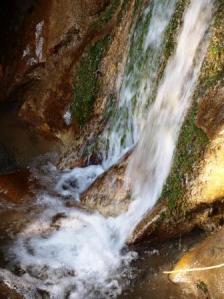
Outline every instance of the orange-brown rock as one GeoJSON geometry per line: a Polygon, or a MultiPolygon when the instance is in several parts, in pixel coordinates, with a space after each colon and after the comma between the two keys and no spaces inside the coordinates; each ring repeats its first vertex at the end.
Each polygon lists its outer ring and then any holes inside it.
{"type": "Polygon", "coordinates": [[[110,169],[93,183],[88,190],[82,194],[81,199],[82,204],[88,209],[92,210],[96,210],[105,216],[115,216],[119,215],[128,209],[130,202],[130,198],[129,189],[125,182],[125,173],[127,165],[129,158],[129,154],[119,164],[114,166],[110,169]]]}
{"type": "Polygon", "coordinates": [[[20,33],[22,37],[20,42],[20,46],[15,50],[17,53],[17,59],[10,64],[4,67],[9,69],[5,81],[6,95],[9,96],[25,84],[30,84],[19,95],[17,100],[24,103],[20,111],[21,117],[42,131],[48,133],[52,129],[61,129],[66,127],[63,116],[70,103],[72,95],[72,68],[87,44],[97,35],[97,32],[91,32],[90,25],[93,21],[105,7],[108,1],[73,1],[69,0],[63,1],[44,1],[40,0],[34,4],[25,17],[20,33]]]}
{"type": "MultiPolygon", "coordinates": [[[[137,18],[138,14],[135,9],[136,0],[122,1],[121,11],[119,13],[119,21],[113,29],[105,56],[103,58],[98,71],[100,75],[99,82],[100,87],[96,96],[91,117],[89,121],[85,125],[80,132],[76,131],[73,135],[73,139],[69,146],[63,150],[59,164],[58,164],[60,168],[73,168],[80,159],[80,156],[86,160],[85,151],[89,145],[94,143],[97,137],[102,131],[108,119],[105,117],[108,108],[111,105],[110,100],[111,97],[118,101],[118,95],[120,84],[119,78],[123,76],[128,47],[130,32],[133,24],[137,18]]],[[[63,135],[59,137],[63,140],[63,135]]],[[[65,137],[67,141],[69,138],[65,137]]],[[[98,159],[96,154],[96,160],[98,159]]]]}
{"type": "MultiPolygon", "coordinates": [[[[75,74],[77,64],[84,51],[91,43],[109,34],[113,35],[111,39],[113,42],[114,32],[117,30],[116,44],[112,44],[108,54],[108,59],[103,61],[103,67],[108,75],[105,79],[107,85],[113,82],[117,74],[117,70],[114,70],[114,64],[118,64],[123,57],[123,51],[128,39],[128,35],[132,21],[132,14],[127,10],[127,15],[126,22],[120,27],[116,30],[116,25],[118,21],[118,13],[121,13],[122,1],[74,0],[58,1],[45,1],[39,0],[32,5],[25,14],[23,22],[17,35],[19,42],[15,49],[10,49],[16,59],[5,59],[1,68],[3,70],[7,70],[1,83],[1,89],[5,91],[2,100],[9,99],[20,102],[19,114],[21,118],[37,130],[43,134],[53,136],[60,139],[64,142],[68,139],[73,138],[70,134],[71,126],[67,124],[64,118],[64,114],[68,111],[73,100],[73,81],[75,74]]],[[[104,97],[111,92],[111,88],[107,86],[107,91],[104,90],[104,97]]],[[[103,97],[102,96],[99,105],[102,103],[103,97]]],[[[130,11],[133,12],[133,3],[130,11]]]]}
{"type": "Polygon", "coordinates": [[[9,203],[21,204],[30,201],[34,195],[31,189],[32,189],[33,183],[31,180],[31,178],[30,174],[28,170],[23,170],[25,171],[20,171],[6,175],[4,175],[0,176],[0,203],[6,201],[9,203]]]}
{"type": "MultiPolygon", "coordinates": [[[[8,37],[2,29],[2,42],[4,46],[0,52],[0,100],[13,106],[26,127],[30,127],[34,135],[41,135],[53,144],[57,144],[57,151],[62,151],[62,157],[59,164],[60,168],[74,167],[82,159],[83,151],[87,143],[103,129],[106,121],[104,113],[108,104],[108,99],[112,95],[116,95],[118,74],[122,74],[131,27],[136,17],[136,0],[125,1],[121,0],[85,0],[47,1],[39,0],[30,2],[22,1],[18,3],[6,5],[6,14],[2,27],[17,28],[12,32],[8,30],[8,37]],[[74,79],[78,76],[77,72],[83,59],[88,55],[88,49],[106,36],[108,41],[102,58],[93,80],[101,81],[98,84],[99,88],[94,94],[93,106],[90,110],[87,123],[81,128],[76,117],[70,115],[71,107],[77,99],[74,95],[74,79]],[[7,16],[15,16],[11,22],[7,16]]],[[[85,98],[81,99],[85,104],[85,98]]]]}
{"type": "Polygon", "coordinates": [[[3,299],[24,299],[24,297],[16,292],[17,291],[13,289],[6,285],[5,283],[1,282],[0,283],[0,298],[3,299]]]}
{"type": "Polygon", "coordinates": [[[219,129],[220,131],[220,124],[222,125],[224,122],[224,105],[223,101],[224,95],[224,87],[219,84],[213,87],[215,88],[210,89],[208,93],[203,97],[200,100],[199,105],[199,109],[197,117],[197,126],[200,128],[211,138],[216,134],[219,129]]]}
{"type": "Polygon", "coordinates": [[[208,299],[213,298],[221,299],[224,298],[224,284],[223,280],[224,272],[224,266],[222,266],[224,262],[223,258],[224,254],[224,231],[223,229],[218,232],[212,235],[189,250],[178,262],[174,268],[174,273],[170,274],[170,279],[175,283],[181,284],[184,289],[189,293],[191,293],[200,299],[204,298],[208,299]]]}

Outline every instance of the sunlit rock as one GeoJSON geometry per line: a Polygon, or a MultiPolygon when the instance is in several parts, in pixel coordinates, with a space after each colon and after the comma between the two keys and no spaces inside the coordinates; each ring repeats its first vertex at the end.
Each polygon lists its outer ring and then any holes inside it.
{"type": "Polygon", "coordinates": [[[97,179],[95,183],[81,195],[81,203],[89,209],[98,211],[105,216],[117,216],[127,211],[129,205],[131,201],[130,189],[125,182],[125,173],[128,161],[130,160],[130,156],[128,154],[122,162],[108,170],[107,172],[97,179]]]}
{"type": "Polygon", "coordinates": [[[223,257],[224,253],[224,233],[223,229],[220,231],[212,235],[192,248],[180,259],[176,265],[173,270],[174,272],[169,276],[172,282],[177,283],[182,285],[186,292],[191,293],[198,296],[196,298],[220,298],[220,299],[224,297],[224,287],[223,283],[224,271],[223,257]]]}
{"type": "Polygon", "coordinates": [[[224,201],[223,203],[224,189],[224,162],[223,155],[224,151],[223,142],[224,138],[223,133],[224,124],[223,113],[224,88],[223,82],[224,60],[223,52],[220,46],[224,42],[223,27],[223,4],[220,4],[216,13],[214,22],[211,27],[208,49],[195,92],[192,105],[189,110],[182,128],[175,153],[171,171],[163,190],[160,201],[163,207],[163,212],[153,225],[147,225],[152,219],[150,213],[145,218],[137,228],[137,236],[139,236],[139,240],[144,236],[148,239],[159,238],[169,238],[189,231],[198,226],[210,231],[222,225],[223,221],[224,201]]]}

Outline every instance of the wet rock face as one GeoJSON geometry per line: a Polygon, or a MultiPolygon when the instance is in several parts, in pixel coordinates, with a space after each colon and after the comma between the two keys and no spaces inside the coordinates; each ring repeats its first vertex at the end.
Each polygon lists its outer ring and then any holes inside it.
{"type": "Polygon", "coordinates": [[[34,0],[23,0],[19,1],[15,0],[5,1],[0,4],[0,35],[1,49],[0,54],[1,74],[0,79],[4,78],[4,74],[8,72],[7,69],[7,63],[9,63],[11,59],[17,58],[12,54],[14,49],[19,46],[19,39],[16,37],[19,33],[23,23],[25,17],[29,12],[32,8],[36,1],[34,0]]]}
{"type": "MultiPolygon", "coordinates": [[[[79,150],[90,136],[95,135],[105,126],[104,115],[108,105],[108,98],[116,92],[116,79],[122,70],[124,57],[131,25],[135,16],[134,10],[135,0],[124,1],[120,0],[85,0],[47,1],[37,0],[29,1],[25,0],[19,1],[14,0],[1,5],[1,42],[2,46],[0,50],[0,105],[12,105],[15,114],[24,127],[28,128],[35,140],[41,138],[41,144],[50,144],[42,150],[38,150],[39,154],[51,150],[62,151],[63,153],[60,163],[60,168],[71,167],[80,163],[79,150]]],[[[11,116],[11,112],[8,112],[8,120],[11,116]]]]}
{"type": "Polygon", "coordinates": [[[87,47],[77,65],[76,74],[74,80],[74,100],[71,106],[74,122],[75,134],[73,134],[73,140],[63,153],[58,164],[60,168],[74,168],[81,161],[86,161],[90,154],[90,164],[100,163],[101,158],[97,149],[97,138],[102,132],[106,125],[109,118],[113,113],[119,99],[118,95],[122,76],[123,78],[125,63],[127,56],[130,32],[133,24],[137,18],[141,5],[136,11],[136,0],[122,1],[117,8],[118,1],[114,0],[93,24],[95,29],[104,28],[105,20],[108,20],[109,16],[113,15],[112,22],[112,29],[111,33],[106,35],[103,39],[99,39],[96,43],[92,43],[90,47],[87,47]],[[98,58],[100,53],[101,59],[98,58]],[[99,64],[95,63],[100,60],[99,64]],[[99,55],[95,55],[96,51],[99,55]]]}
{"type": "Polygon", "coordinates": [[[187,115],[179,138],[171,172],[168,178],[161,197],[161,201],[165,207],[165,211],[159,216],[154,226],[144,225],[144,223],[150,223],[151,217],[149,214],[138,228],[139,236],[151,236],[165,238],[177,235],[189,231],[198,226],[206,230],[211,230],[223,224],[223,214],[224,206],[223,201],[224,193],[223,184],[224,180],[223,137],[224,120],[222,116],[224,95],[223,89],[224,85],[223,79],[224,65],[223,47],[224,37],[223,30],[224,26],[223,3],[221,0],[217,5],[217,9],[212,27],[210,33],[208,49],[194,96],[192,105],[187,115]]]}
{"type": "MultiPolygon", "coordinates": [[[[13,61],[3,61],[2,67],[4,76],[2,85],[5,92],[3,100],[9,97],[14,97],[24,84],[33,84],[19,93],[17,100],[24,103],[21,109],[21,116],[29,122],[38,126],[44,130],[50,130],[51,125],[60,128],[65,126],[62,116],[67,108],[68,98],[72,93],[70,78],[72,81],[72,73],[69,74],[70,69],[87,43],[92,39],[86,41],[90,24],[92,20],[106,5],[105,1],[76,1],[67,0],[65,1],[43,1],[39,0],[34,2],[25,13],[24,17],[16,36],[18,41],[16,47],[10,51],[17,58],[13,61]],[[47,112],[52,107],[51,115],[47,112]]],[[[14,9],[17,9],[18,4],[16,2],[14,9]]]]}
{"type": "Polygon", "coordinates": [[[207,238],[203,241],[192,248],[180,259],[174,268],[175,273],[170,274],[170,278],[172,282],[183,285],[187,292],[196,295],[196,298],[224,298],[224,288],[223,283],[224,267],[219,267],[212,269],[197,270],[190,272],[186,272],[184,271],[209,267],[213,266],[217,266],[223,264],[224,245],[224,233],[223,228],[222,230],[214,234],[207,238]]]}
{"type": "MultiPolygon", "coordinates": [[[[71,0],[61,1],[45,1],[39,0],[32,3],[24,12],[23,18],[19,25],[15,35],[17,43],[10,50],[10,54],[8,58],[5,56],[1,63],[1,90],[3,90],[1,101],[5,101],[11,99],[20,102],[19,114],[21,118],[41,132],[58,138],[57,132],[67,130],[71,122],[69,118],[69,112],[67,119],[65,116],[68,111],[73,100],[73,82],[77,63],[86,47],[90,44],[110,33],[112,29],[113,17],[119,8],[120,1],[88,1],[71,0]],[[98,20],[102,23],[97,27],[98,20]]],[[[17,10],[18,3],[16,1],[13,9],[17,10]]],[[[21,2],[21,7],[26,5],[21,2]]]]}
{"type": "Polygon", "coordinates": [[[82,204],[88,209],[92,210],[96,210],[105,216],[117,216],[126,211],[131,201],[130,192],[129,187],[125,183],[125,173],[126,169],[130,156],[128,155],[118,165],[114,166],[107,172],[98,179],[87,191],[82,194],[81,199],[82,204]]]}

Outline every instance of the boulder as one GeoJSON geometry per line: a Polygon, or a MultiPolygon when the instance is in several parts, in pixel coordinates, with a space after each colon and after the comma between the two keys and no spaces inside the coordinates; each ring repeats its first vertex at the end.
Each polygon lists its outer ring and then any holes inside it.
{"type": "Polygon", "coordinates": [[[224,298],[224,285],[223,281],[224,271],[224,262],[223,258],[224,254],[224,230],[222,229],[218,232],[213,234],[189,250],[177,263],[173,270],[174,272],[170,274],[170,278],[172,282],[179,284],[184,288],[187,293],[190,293],[201,299],[204,298],[224,298]]]}
{"type": "Polygon", "coordinates": [[[81,199],[81,203],[87,208],[91,210],[97,210],[103,215],[107,217],[112,216],[117,216],[124,212],[128,209],[129,204],[131,200],[129,187],[125,184],[125,173],[128,161],[129,161],[130,155],[128,154],[121,162],[114,166],[105,173],[100,177],[82,194],[81,199]]]}

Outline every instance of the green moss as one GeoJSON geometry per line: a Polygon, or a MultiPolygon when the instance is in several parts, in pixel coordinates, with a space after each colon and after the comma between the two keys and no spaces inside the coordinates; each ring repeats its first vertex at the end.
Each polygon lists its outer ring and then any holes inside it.
{"type": "Polygon", "coordinates": [[[135,6],[134,10],[135,12],[139,10],[142,6],[144,1],[142,0],[136,0],[135,2],[135,6]]]}
{"type": "Polygon", "coordinates": [[[170,56],[173,52],[176,46],[176,37],[180,27],[182,23],[183,16],[186,6],[191,2],[188,0],[178,0],[177,2],[175,11],[170,23],[166,31],[166,35],[165,33],[166,38],[164,50],[164,55],[165,59],[163,60],[167,61],[170,56]]]}
{"type": "Polygon", "coordinates": [[[109,40],[109,36],[105,37],[105,38],[98,41],[94,44],[90,46],[83,56],[80,62],[77,72],[75,76],[73,88],[74,94],[74,100],[71,108],[72,114],[80,126],[83,126],[89,118],[93,109],[94,101],[96,97],[98,90],[99,69],[100,63],[107,47],[109,40]]]}
{"type": "Polygon", "coordinates": [[[201,96],[210,88],[214,86],[219,80],[223,79],[224,69],[224,0],[217,0],[217,10],[216,15],[214,21],[213,28],[207,55],[206,59],[203,66],[200,78],[200,87],[198,90],[198,95],[201,96]]]}
{"type": "Polygon", "coordinates": [[[178,214],[183,212],[184,204],[183,198],[186,191],[186,182],[192,175],[195,162],[199,160],[202,156],[205,148],[208,143],[208,139],[205,133],[201,129],[197,128],[195,124],[195,120],[197,113],[197,104],[195,101],[187,116],[182,129],[177,146],[172,168],[162,193],[162,198],[165,198],[167,201],[169,210],[173,216],[181,216],[178,214]]]}
{"type": "MultiPolygon", "coordinates": [[[[138,20],[132,40],[129,55],[129,63],[127,67],[127,75],[131,75],[135,74],[135,80],[132,84],[132,90],[137,90],[141,84],[142,80],[144,80],[143,76],[148,76],[155,68],[154,74],[156,74],[152,82],[152,91],[151,95],[148,100],[147,105],[148,106],[153,102],[156,96],[158,85],[162,77],[168,59],[171,55],[175,47],[176,43],[176,36],[179,30],[181,24],[184,11],[186,6],[190,1],[188,0],[177,0],[177,2],[174,13],[172,17],[164,35],[164,42],[159,50],[162,55],[158,55],[158,61],[155,61],[155,59],[151,60],[151,57],[155,57],[154,48],[149,47],[146,53],[144,49],[145,41],[145,37],[148,31],[152,16],[152,8],[147,15],[141,14],[138,20]],[[149,68],[149,63],[150,59],[152,62],[149,68]],[[159,64],[159,70],[156,69],[159,64]],[[139,54],[144,52],[144,55],[139,54]]],[[[143,1],[141,0],[136,0],[136,7],[142,7],[143,1]]]]}
{"type": "Polygon", "coordinates": [[[224,69],[224,30],[223,32],[224,24],[224,1],[219,2],[218,9],[217,9],[210,39],[208,51],[204,62],[202,68],[198,84],[194,96],[192,106],[185,120],[178,142],[171,172],[163,189],[162,198],[166,200],[169,208],[169,213],[175,218],[180,218],[181,215],[185,215],[186,202],[185,202],[184,197],[187,191],[187,181],[193,178],[193,174],[198,163],[203,158],[203,154],[206,148],[209,144],[209,141],[205,133],[200,129],[196,127],[196,118],[198,106],[197,102],[199,98],[209,91],[223,77],[224,69]]]}
{"type": "Polygon", "coordinates": [[[106,106],[105,106],[103,118],[106,124],[109,120],[110,120],[115,113],[116,111],[117,96],[114,92],[114,94],[109,94],[107,98],[106,106]]]}
{"type": "Polygon", "coordinates": [[[97,20],[93,22],[92,27],[93,30],[98,30],[102,29],[103,26],[110,21],[110,20],[116,12],[121,2],[121,0],[112,0],[111,2],[101,14],[97,19],[97,20]]]}

